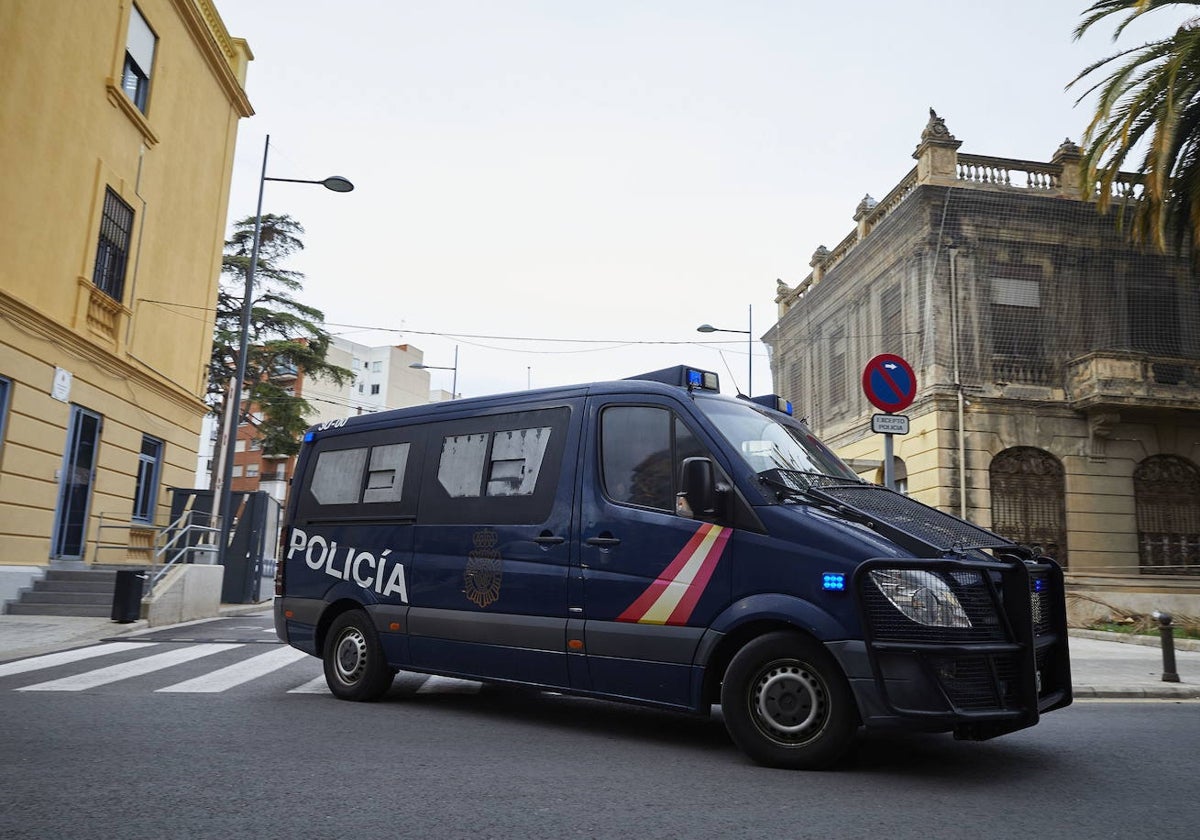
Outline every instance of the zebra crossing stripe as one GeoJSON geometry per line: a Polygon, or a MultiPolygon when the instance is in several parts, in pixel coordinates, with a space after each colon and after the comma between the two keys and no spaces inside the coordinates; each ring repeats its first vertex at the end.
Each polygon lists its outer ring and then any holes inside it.
{"type": "Polygon", "coordinates": [[[222,692],[277,670],[309,655],[304,652],[290,647],[281,647],[267,653],[258,655],[198,677],[157,690],[157,692],[198,693],[213,693],[222,692]]]}
{"type": "Polygon", "coordinates": [[[146,674],[231,649],[243,646],[238,644],[203,644],[170,651],[56,680],[18,688],[17,691],[81,691],[146,674]]]}
{"type": "Polygon", "coordinates": [[[0,664],[0,677],[9,676],[52,667],[137,648],[149,648],[157,643],[114,642],[44,655],[12,662],[0,664]]]}
{"type": "Polygon", "coordinates": [[[428,694],[432,693],[443,694],[476,694],[481,690],[482,684],[478,682],[447,677],[437,676],[429,676],[416,692],[420,694],[428,694]]]}
{"type": "Polygon", "coordinates": [[[328,693],[328,686],[325,677],[322,675],[288,691],[289,694],[323,694],[328,693]]]}

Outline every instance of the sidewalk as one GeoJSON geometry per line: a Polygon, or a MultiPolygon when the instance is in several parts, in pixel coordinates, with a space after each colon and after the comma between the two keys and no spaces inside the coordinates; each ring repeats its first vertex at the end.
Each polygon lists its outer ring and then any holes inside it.
{"type": "MultiPolygon", "coordinates": [[[[1176,662],[1180,683],[1162,682],[1163,659],[1158,639],[1154,637],[1136,637],[1126,634],[1073,630],[1070,635],[1072,679],[1076,699],[1200,699],[1200,642],[1176,640],[1176,662]]],[[[145,620],[122,625],[104,618],[0,615],[0,662],[93,644],[101,640],[129,634],[147,627],[145,620]]],[[[226,605],[221,608],[222,617],[270,611],[270,601],[255,605],[226,605]]]]}
{"type": "MultiPolygon", "coordinates": [[[[95,644],[102,640],[131,634],[149,627],[145,619],[127,623],[119,623],[107,618],[14,615],[0,614],[0,662],[95,644]]],[[[224,605],[220,606],[220,617],[272,611],[272,601],[267,601],[260,604],[244,604],[224,605]]]]}

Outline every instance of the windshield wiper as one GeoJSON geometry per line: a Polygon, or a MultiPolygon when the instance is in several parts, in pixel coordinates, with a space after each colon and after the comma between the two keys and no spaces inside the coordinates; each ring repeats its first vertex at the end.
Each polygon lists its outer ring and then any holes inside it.
{"type": "Polygon", "coordinates": [[[801,500],[809,500],[823,505],[828,504],[828,500],[812,495],[811,490],[829,487],[863,484],[862,479],[833,476],[814,472],[773,468],[758,473],[758,480],[774,489],[781,499],[785,497],[801,500]]]}

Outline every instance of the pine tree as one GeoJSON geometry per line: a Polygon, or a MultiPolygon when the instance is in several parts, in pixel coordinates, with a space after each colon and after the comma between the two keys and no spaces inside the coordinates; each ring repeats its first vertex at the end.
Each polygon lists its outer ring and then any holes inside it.
{"type": "MultiPolygon", "coordinates": [[[[301,223],[286,215],[263,215],[250,321],[245,385],[251,407],[264,454],[280,456],[295,454],[313,408],[302,398],[288,393],[278,381],[280,373],[302,371],[304,376],[322,378],[340,385],[352,380],[352,371],[325,361],[332,337],[323,328],[323,313],[295,298],[303,289],[303,274],[281,267],[286,258],[303,248],[301,223]]],[[[253,216],[235,222],[232,236],[225,246],[209,374],[208,395],[214,414],[223,417],[224,402],[235,377],[241,326],[241,314],[246,278],[250,266],[255,220],[253,216]]]]}

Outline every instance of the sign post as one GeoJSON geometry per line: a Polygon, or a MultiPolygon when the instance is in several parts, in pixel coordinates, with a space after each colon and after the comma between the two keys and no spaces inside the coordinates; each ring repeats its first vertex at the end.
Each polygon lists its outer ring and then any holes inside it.
{"type": "Polygon", "coordinates": [[[884,434],[884,485],[889,489],[895,490],[893,434],[907,434],[909,430],[909,417],[893,413],[909,407],[916,395],[916,378],[912,368],[906,360],[894,354],[880,354],[871,359],[865,367],[862,377],[863,391],[873,406],[887,413],[872,415],[872,431],[884,434]]]}

